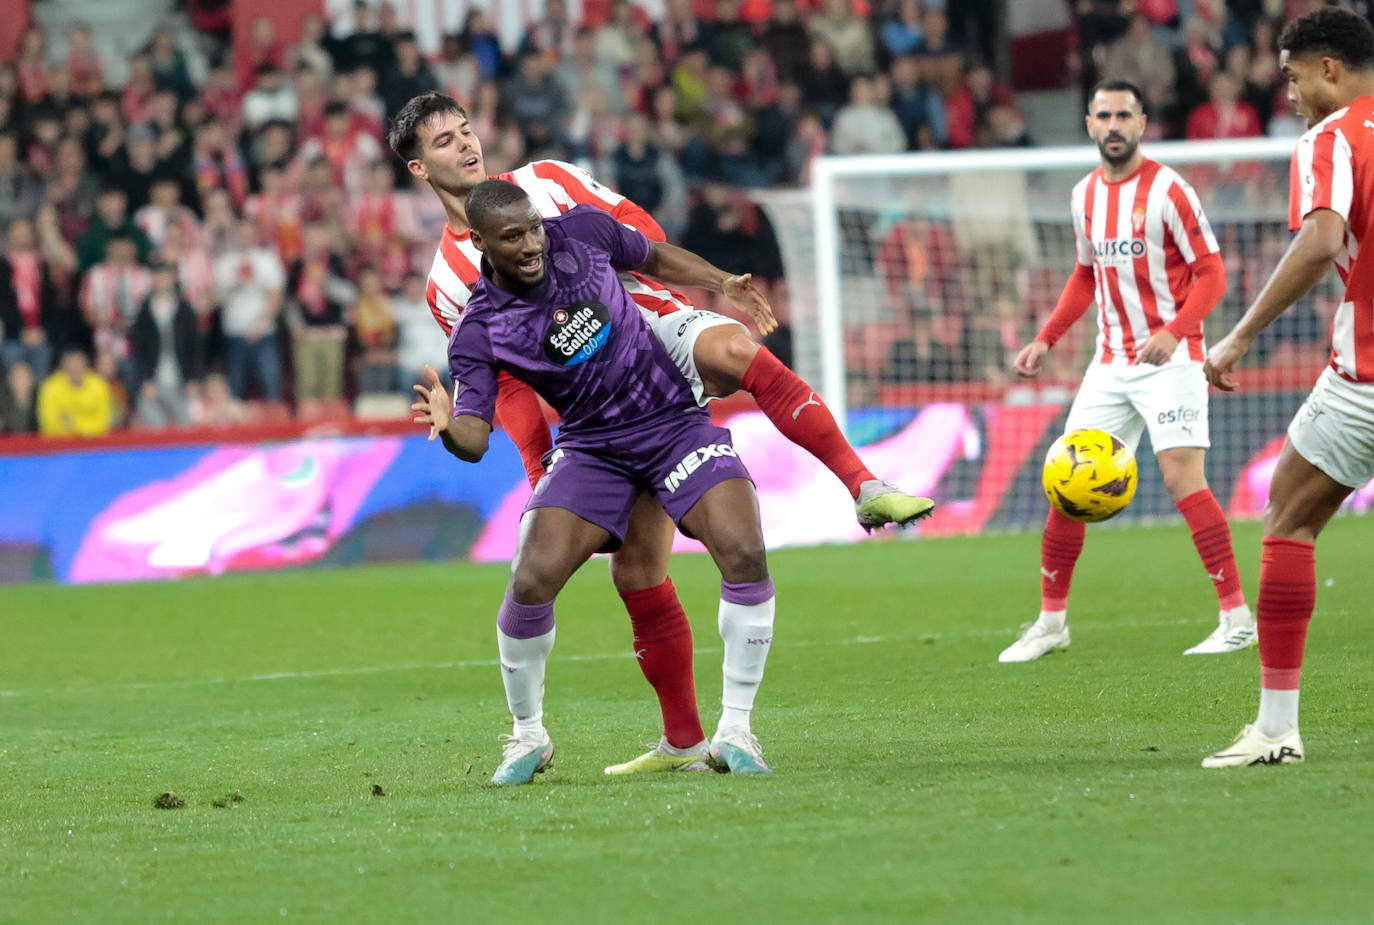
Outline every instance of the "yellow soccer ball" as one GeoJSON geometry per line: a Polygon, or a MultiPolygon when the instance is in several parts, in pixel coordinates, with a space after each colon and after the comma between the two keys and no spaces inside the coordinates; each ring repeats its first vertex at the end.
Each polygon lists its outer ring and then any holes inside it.
{"type": "Polygon", "coordinates": [[[1043,472],[1043,486],[1050,503],[1065,516],[1081,522],[1097,522],[1107,520],[1126,508],[1135,494],[1138,477],[1136,460],[1131,450],[1115,436],[1102,430],[1082,429],[1064,435],[1054,442],[1046,456],[1043,472]]]}

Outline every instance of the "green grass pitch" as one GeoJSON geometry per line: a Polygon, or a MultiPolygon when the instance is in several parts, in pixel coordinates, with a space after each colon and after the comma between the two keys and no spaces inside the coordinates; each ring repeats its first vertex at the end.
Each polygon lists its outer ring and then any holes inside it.
{"type": "MultiPolygon", "coordinates": [[[[778,593],[777,634],[754,722],[776,774],[766,779],[700,774],[612,780],[601,767],[631,757],[657,736],[657,708],[629,653],[629,627],[601,560],[584,568],[563,594],[545,708],[557,765],[527,788],[487,788],[507,723],[492,630],[506,569],[465,565],[356,568],[113,587],[6,587],[0,597],[0,922],[488,922],[721,921],[776,922],[1372,922],[1374,778],[1369,611],[1374,520],[1350,517],[1334,522],[1318,547],[1319,603],[1309,642],[1303,713],[1308,765],[1212,772],[1197,764],[1254,716],[1257,655],[1181,657],[1214,626],[1216,603],[1183,526],[1091,530],[1070,603],[1073,648],[1028,665],[997,665],[996,656],[1038,607],[1036,534],[779,551],[770,558],[778,593]],[[178,810],[152,806],[165,790],[186,801],[178,810]]],[[[715,629],[717,578],[706,557],[680,557],[673,573],[696,629],[698,693],[708,731],[718,716],[720,642],[715,629]]],[[[1236,527],[1238,557],[1252,601],[1258,568],[1259,528],[1236,527]]]]}

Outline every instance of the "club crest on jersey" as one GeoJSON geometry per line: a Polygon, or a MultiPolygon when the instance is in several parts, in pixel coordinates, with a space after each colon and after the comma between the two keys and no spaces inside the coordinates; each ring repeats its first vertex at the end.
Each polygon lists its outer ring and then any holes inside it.
{"type": "Polygon", "coordinates": [[[543,339],[544,355],[550,362],[569,367],[578,365],[589,359],[604,346],[610,334],[612,325],[609,310],[604,304],[596,300],[583,300],[555,311],[543,339]]]}
{"type": "Polygon", "coordinates": [[[1132,214],[1132,225],[1134,234],[1138,236],[1142,234],[1144,229],[1146,214],[1143,206],[1137,206],[1132,214]]]}

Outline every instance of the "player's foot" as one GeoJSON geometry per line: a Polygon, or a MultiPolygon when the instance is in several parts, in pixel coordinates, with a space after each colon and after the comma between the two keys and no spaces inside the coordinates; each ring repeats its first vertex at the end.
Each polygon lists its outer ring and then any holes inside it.
{"type": "Polygon", "coordinates": [[[1304,749],[1299,733],[1296,728],[1274,738],[1263,735],[1254,725],[1246,725],[1230,747],[1202,760],[1202,768],[1215,768],[1300,763],[1304,761],[1304,749]]]}
{"type": "Polygon", "coordinates": [[[874,479],[863,481],[855,503],[858,522],[868,532],[890,523],[905,526],[932,515],[935,505],[932,499],[908,495],[891,483],[874,479]]]}
{"type": "Polygon", "coordinates": [[[704,740],[696,745],[681,749],[671,746],[665,736],[656,744],[650,744],[650,751],[622,764],[606,767],[603,772],[608,775],[626,775],[631,774],[711,770],[716,759],[711,755],[710,743],[704,740]]]}
{"type": "Polygon", "coordinates": [[[743,727],[732,727],[721,733],[717,733],[710,746],[710,753],[717,763],[713,764],[717,771],[739,774],[771,774],[772,770],[763,760],[761,747],[756,736],[743,727]]]}
{"type": "Polygon", "coordinates": [[[1020,637],[1000,653],[998,659],[999,663],[1015,663],[1032,661],[1058,649],[1067,648],[1070,642],[1070,634],[1067,625],[1054,625],[1037,620],[1023,625],[1020,637]]]}
{"type": "Polygon", "coordinates": [[[1208,637],[1198,644],[1184,651],[1184,655],[1211,654],[1221,654],[1241,651],[1257,643],[1258,638],[1256,621],[1248,607],[1242,606],[1221,613],[1218,625],[1208,637]]]}
{"type": "Polygon", "coordinates": [[[503,747],[503,759],[490,780],[492,785],[516,785],[530,783],[536,773],[542,773],[552,765],[554,749],[546,731],[537,737],[505,735],[499,737],[506,742],[503,747]]]}

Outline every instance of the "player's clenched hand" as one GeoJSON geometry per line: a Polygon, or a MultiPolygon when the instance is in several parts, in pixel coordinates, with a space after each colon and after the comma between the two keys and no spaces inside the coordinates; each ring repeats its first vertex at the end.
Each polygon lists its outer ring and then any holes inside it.
{"type": "Polygon", "coordinates": [[[1178,344],[1178,338],[1167,330],[1161,329],[1147,340],[1138,352],[1136,361],[1138,364],[1161,365],[1168,361],[1178,344]]]}
{"type": "Polygon", "coordinates": [[[1017,373],[1024,377],[1033,377],[1038,374],[1041,368],[1041,360],[1050,348],[1044,341],[1034,340],[1021,349],[1014,362],[1014,367],[1017,373]]]}
{"type": "Polygon", "coordinates": [[[734,306],[748,315],[754,322],[761,336],[765,336],[771,333],[777,328],[778,324],[770,305],[764,295],[752,282],[751,273],[727,277],[722,283],[722,292],[734,306]]]}
{"type": "Polygon", "coordinates": [[[419,396],[411,406],[416,415],[413,422],[429,425],[430,429],[428,440],[432,442],[447,426],[451,417],[452,401],[438,374],[432,366],[427,364],[426,371],[430,384],[416,383],[413,388],[419,396]]]}
{"type": "Polygon", "coordinates": [[[1239,341],[1233,332],[1213,346],[1208,352],[1204,367],[1204,374],[1210,384],[1224,391],[1235,391],[1239,384],[1232,374],[1237,363],[1248,349],[1248,343],[1239,341]]]}

